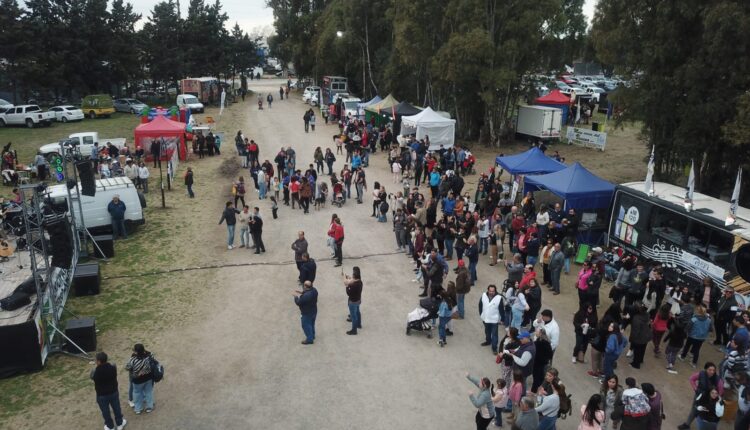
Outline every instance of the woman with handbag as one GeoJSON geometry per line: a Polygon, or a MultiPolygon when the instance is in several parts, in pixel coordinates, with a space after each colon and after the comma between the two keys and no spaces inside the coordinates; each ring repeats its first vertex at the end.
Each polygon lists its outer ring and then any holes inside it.
{"type": "Polygon", "coordinates": [[[130,374],[132,378],[134,410],[136,414],[142,414],[144,402],[146,405],[146,413],[152,412],[154,405],[153,387],[154,383],[151,366],[152,358],[152,352],[146,351],[142,343],[134,344],[133,353],[125,368],[130,374]]]}

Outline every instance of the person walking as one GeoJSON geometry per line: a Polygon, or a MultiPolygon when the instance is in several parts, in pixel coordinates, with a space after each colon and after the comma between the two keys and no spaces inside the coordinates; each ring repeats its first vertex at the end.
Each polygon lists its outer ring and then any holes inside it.
{"type": "Polygon", "coordinates": [[[309,123],[311,131],[314,132],[315,130],[316,121],[316,117],[315,113],[311,111],[310,117],[309,119],[309,123]]]}
{"type": "Polygon", "coordinates": [[[194,180],[193,171],[191,167],[187,167],[187,169],[184,178],[184,183],[187,187],[188,193],[189,198],[194,198],[195,196],[192,187],[194,183],[194,180]]]}
{"type": "Polygon", "coordinates": [[[358,329],[362,329],[360,307],[362,290],[363,286],[359,267],[354,266],[352,270],[352,276],[345,275],[344,283],[348,299],[349,316],[346,320],[351,322],[351,330],[346,332],[347,335],[358,335],[358,329]]]}
{"type": "Polygon", "coordinates": [[[116,366],[108,362],[108,355],[104,352],[98,352],[96,355],[96,367],[90,372],[90,378],[94,381],[97,403],[101,411],[104,422],[104,430],[122,430],[127,424],[127,420],[123,418],[119,398],[117,375],[117,371],[116,366]],[[110,407],[114,416],[114,421],[110,412],[110,407]]]}
{"type": "MultiPolygon", "coordinates": [[[[438,344],[441,348],[448,343],[446,337],[447,333],[452,333],[447,327],[451,320],[452,316],[452,310],[454,305],[452,296],[447,290],[441,290],[438,296],[440,299],[440,303],[438,311],[439,324],[438,328],[439,336],[438,344]]],[[[449,283],[448,288],[456,288],[449,283]]]]}
{"type": "Polygon", "coordinates": [[[706,362],[702,371],[694,373],[689,379],[690,384],[694,391],[693,396],[693,402],[687,420],[678,426],[678,430],[685,430],[689,429],[692,422],[696,417],[699,412],[697,408],[698,404],[698,399],[702,394],[715,389],[718,395],[722,395],[724,391],[723,379],[718,376],[717,367],[713,362],[706,362]]]}
{"type": "Polygon", "coordinates": [[[303,118],[305,133],[308,133],[309,131],[309,123],[310,119],[311,109],[310,109],[303,114],[303,118]]]}
{"type": "Polygon", "coordinates": [[[627,345],[627,341],[621,333],[619,324],[613,322],[608,325],[606,338],[607,338],[605,351],[604,352],[604,362],[603,367],[604,375],[608,376],[613,374],[614,364],[622,353],[622,352],[627,345]]]}
{"type": "Polygon", "coordinates": [[[301,267],[304,262],[302,258],[303,254],[308,252],[308,243],[305,237],[305,232],[300,230],[298,233],[298,238],[291,244],[291,248],[294,252],[294,257],[296,266],[299,273],[298,279],[300,283],[302,283],[301,276],[301,267]]]}
{"type": "Polygon", "coordinates": [[[265,253],[266,252],[264,244],[262,238],[262,233],[263,221],[260,215],[259,209],[258,207],[254,207],[253,215],[250,219],[249,224],[250,233],[255,247],[255,254],[265,253]]]}
{"type": "Polygon", "coordinates": [[[315,337],[315,322],[317,314],[317,306],[318,292],[313,286],[312,282],[306,281],[303,285],[303,291],[294,291],[294,302],[299,307],[301,314],[301,326],[306,338],[300,343],[303,345],[310,345],[314,343],[315,337]]]}
{"type": "Polygon", "coordinates": [[[707,338],[709,332],[712,328],[712,322],[711,317],[707,314],[705,306],[697,305],[694,310],[694,313],[690,320],[690,324],[688,324],[688,336],[687,341],[679,357],[682,362],[686,357],[689,350],[692,357],[691,367],[695,368],[699,360],[700,349],[703,343],[707,338]]]}
{"type": "Polygon", "coordinates": [[[268,104],[269,109],[273,108],[272,107],[272,103],[274,99],[272,95],[269,93],[267,96],[266,100],[268,104]]]}
{"type": "Polygon", "coordinates": [[[226,220],[227,232],[227,249],[232,251],[234,240],[235,232],[235,228],[237,220],[236,215],[240,213],[236,208],[232,207],[232,202],[228,200],[225,204],[225,208],[220,219],[219,224],[220,226],[226,220]]]}
{"type": "Polygon", "coordinates": [[[245,199],[246,189],[245,185],[244,176],[240,176],[237,181],[233,183],[234,207],[237,208],[238,200],[242,202],[242,206],[246,206],[245,199]]]}
{"type": "Polygon", "coordinates": [[[143,190],[144,194],[148,193],[148,182],[150,175],[150,173],[147,167],[143,161],[140,161],[138,169],[138,180],[143,190]]]}
{"type": "Polygon", "coordinates": [[[240,237],[241,243],[240,248],[244,248],[246,247],[250,250],[251,246],[249,231],[249,221],[252,215],[249,211],[249,206],[244,205],[242,211],[237,215],[238,221],[240,225],[240,237]]]}
{"type": "Polygon", "coordinates": [[[107,207],[107,209],[111,217],[111,221],[113,236],[115,239],[119,236],[127,240],[127,234],[124,222],[126,207],[125,203],[121,201],[119,195],[115,194],[107,207]]]}
{"type": "Polygon", "coordinates": [[[145,413],[150,413],[154,408],[154,401],[153,388],[154,384],[151,365],[153,354],[145,349],[143,344],[138,343],[134,345],[133,352],[130,359],[124,368],[129,371],[132,379],[134,410],[136,415],[142,414],[144,402],[146,406],[145,413]]]}
{"type": "Polygon", "coordinates": [[[490,378],[484,377],[480,379],[472,377],[467,371],[466,378],[471,382],[479,389],[479,393],[475,394],[473,391],[469,391],[469,398],[473,405],[478,409],[475,416],[476,430],[486,430],[489,425],[495,416],[495,410],[492,401],[490,378]]]}
{"type": "Polygon", "coordinates": [[[315,260],[311,258],[307,252],[302,254],[302,263],[300,271],[301,283],[304,284],[304,282],[309,281],[314,285],[317,270],[317,266],[315,260]]]}

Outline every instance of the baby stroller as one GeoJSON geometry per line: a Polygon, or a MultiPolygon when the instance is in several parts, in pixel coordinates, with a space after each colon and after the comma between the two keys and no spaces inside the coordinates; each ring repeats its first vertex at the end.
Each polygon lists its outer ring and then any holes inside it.
{"type": "Polygon", "coordinates": [[[428,339],[432,338],[432,327],[431,320],[437,318],[437,316],[439,305],[439,299],[432,297],[427,297],[419,301],[419,306],[407,315],[406,335],[411,335],[411,330],[422,331],[426,331],[428,339]]]}
{"type": "Polygon", "coordinates": [[[344,195],[344,188],[342,183],[338,182],[333,185],[332,200],[332,204],[340,208],[342,207],[345,202],[344,195]]]}

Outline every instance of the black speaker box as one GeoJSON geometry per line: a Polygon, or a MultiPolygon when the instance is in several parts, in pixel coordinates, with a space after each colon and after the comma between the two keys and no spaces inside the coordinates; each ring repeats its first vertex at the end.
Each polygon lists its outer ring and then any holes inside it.
{"type": "Polygon", "coordinates": [[[99,294],[100,290],[101,277],[99,263],[97,262],[77,264],[72,285],[76,296],[95,295],[99,294]]]}
{"type": "Polygon", "coordinates": [[[46,226],[47,231],[49,235],[50,253],[52,257],[51,261],[51,265],[60,268],[69,269],[72,262],[72,257],[73,241],[70,223],[66,220],[61,220],[50,224],[46,226]]]}
{"type": "MultiPolygon", "coordinates": [[[[65,329],[65,335],[82,349],[87,352],[94,351],[96,350],[97,341],[96,337],[95,318],[91,317],[84,317],[86,318],[72,319],[67,321],[65,329]]],[[[65,345],[65,350],[72,353],[80,353],[80,351],[68,341],[65,345]]]]}
{"type": "Polygon", "coordinates": [[[114,242],[113,235],[109,234],[103,235],[93,236],[93,239],[97,246],[94,246],[94,255],[98,258],[113,258],[115,254],[114,251],[114,242]]]}
{"type": "Polygon", "coordinates": [[[28,294],[17,292],[1,300],[0,301],[0,308],[7,311],[12,311],[32,303],[28,294]]]}
{"type": "Polygon", "coordinates": [[[14,291],[14,293],[22,293],[26,294],[30,296],[36,294],[36,286],[35,281],[33,276],[27,279],[19,285],[18,285],[14,291]]]}
{"type": "Polygon", "coordinates": [[[76,163],[78,174],[81,184],[81,194],[87,196],[94,196],[96,191],[96,186],[94,173],[92,165],[89,161],[83,161],[76,163]]]}

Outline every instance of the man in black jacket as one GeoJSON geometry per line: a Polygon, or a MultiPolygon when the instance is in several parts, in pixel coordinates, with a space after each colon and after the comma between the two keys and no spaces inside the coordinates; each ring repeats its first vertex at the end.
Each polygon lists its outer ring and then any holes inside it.
{"type": "Polygon", "coordinates": [[[300,279],[303,284],[307,281],[313,284],[315,280],[316,276],[316,270],[317,268],[315,260],[311,258],[307,252],[302,253],[302,260],[300,268],[300,279]]]}
{"type": "Polygon", "coordinates": [[[303,291],[294,291],[294,298],[295,304],[299,307],[301,314],[301,325],[306,337],[301,343],[305,345],[313,344],[315,337],[315,322],[317,314],[317,304],[318,292],[313,286],[311,282],[308,281],[303,284],[303,291]]]}
{"type": "MultiPolygon", "coordinates": [[[[227,249],[232,250],[234,241],[236,221],[236,215],[241,212],[232,207],[232,202],[228,201],[225,205],[225,209],[222,213],[219,224],[221,224],[226,221],[228,235],[227,240],[227,249]]],[[[251,235],[252,233],[252,225],[251,228],[251,235]]]]}
{"type": "Polygon", "coordinates": [[[127,422],[122,415],[119,399],[117,372],[116,366],[109,363],[107,354],[103,352],[96,353],[96,367],[91,371],[90,378],[94,381],[96,394],[96,399],[101,411],[105,425],[105,430],[121,430],[126,426],[127,422]],[[114,422],[110,413],[110,406],[114,414],[114,422]]]}
{"type": "Polygon", "coordinates": [[[255,254],[259,254],[262,252],[266,252],[262,239],[262,230],[263,222],[260,216],[259,209],[258,207],[254,207],[254,212],[249,224],[250,233],[255,244],[255,254]]]}

